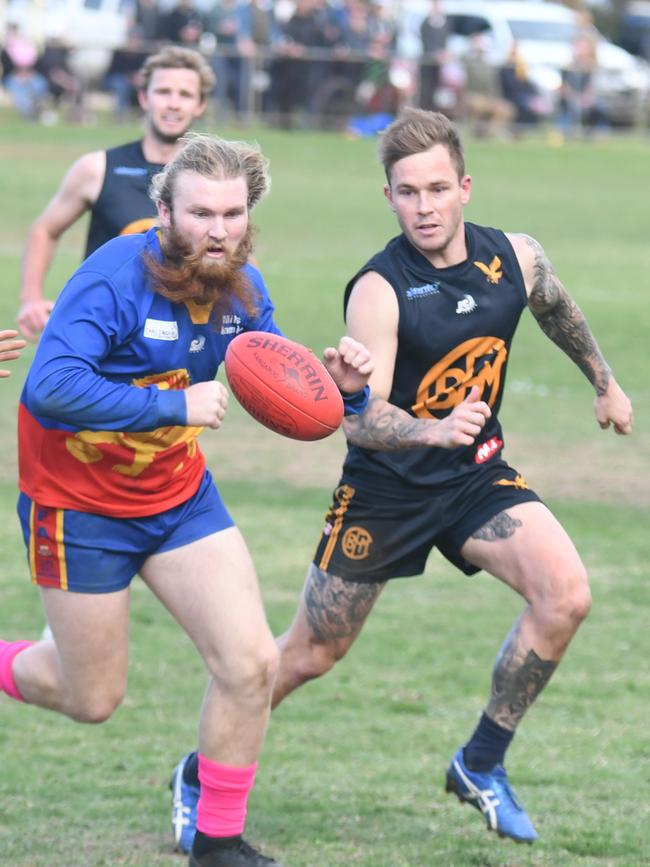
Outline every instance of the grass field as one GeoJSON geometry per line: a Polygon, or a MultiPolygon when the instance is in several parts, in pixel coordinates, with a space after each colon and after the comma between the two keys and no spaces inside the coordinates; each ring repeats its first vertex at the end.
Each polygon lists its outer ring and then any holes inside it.
{"type": "MultiPolygon", "coordinates": [[[[508,456],[552,507],[574,539],[591,573],[595,605],[544,697],[527,716],[509,754],[509,772],[541,835],[534,848],[522,848],[487,834],[479,814],[444,795],[441,784],[450,756],[471,731],[486,697],[493,658],[521,603],[488,576],[464,578],[434,554],[424,577],[396,583],[386,592],[353,652],[332,674],[294,694],[273,717],[250,807],[247,836],[291,867],[518,867],[522,865],[561,867],[639,867],[650,863],[649,611],[650,497],[650,246],[648,242],[649,142],[625,138],[552,148],[540,140],[504,144],[467,142],[468,169],[476,177],[469,219],[532,234],[543,243],[559,274],[585,312],[615,373],[635,403],[635,436],[623,440],[596,427],[587,381],[525,315],[514,347],[503,414],[508,456]]],[[[181,867],[186,860],[170,851],[167,779],[178,756],[193,746],[204,675],[193,648],[137,580],[133,590],[129,697],[109,723],[88,728],[0,698],[0,863],[18,867],[181,867]]],[[[259,140],[271,161],[274,191],[254,215],[259,232],[256,254],[277,305],[279,322],[287,333],[317,350],[337,339],[342,330],[341,289],[349,275],[395,231],[383,202],[374,143],[321,134],[289,134],[257,129],[221,132],[259,140]]],[[[203,434],[203,448],[256,560],[272,628],[280,632],[289,623],[345,448],[340,434],[318,444],[294,444],[259,427],[234,404],[221,431],[203,434]]],[[[1,326],[14,323],[22,245],[30,221],[45,203],[71,160],[84,151],[138,136],[137,127],[31,127],[0,118],[0,261],[2,269],[1,326]]],[[[0,636],[36,638],[43,624],[38,595],[28,581],[15,507],[16,489],[15,420],[18,396],[31,349],[2,384],[0,491],[0,636]]],[[[48,285],[53,298],[78,261],[84,232],[80,226],[64,236],[48,285]]]]}

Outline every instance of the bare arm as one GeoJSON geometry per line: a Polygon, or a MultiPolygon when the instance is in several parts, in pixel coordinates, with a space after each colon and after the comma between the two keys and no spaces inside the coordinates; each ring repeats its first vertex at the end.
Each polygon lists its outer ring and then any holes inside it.
{"type": "Polygon", "coordinates": [[[612,423],[617,433],[626,434],[632,431],[632,410],[630,401],[617,384],[581,310],[556,275],[552,265],[542,247],[535,239],[525,235],[509,235],[523,272],[530,310],[545,334],[571,358],[593,386],[596,392],[595,407],[596,418],[601,427],[606,428],[612,423]]]}
{"type": "Polygon", "coordinates": [[[365,413],[344,419],[343,426],[347,438],[352,443],[366,448],[382,450],[397,450],[428,446],[452,448],[461,445],[470,445],[481,430],[490,414],[488,405],[478,399],[478,389],[474,389],[467,399],[446,418],[440,421],[413,418],[408,412],[388,402],[391,390],[397,352],[399,311],[394,292],[385,280],[373,271],[361,277],[353,289],[347,309],[348,334],[367,348],[375,366],[370,378],[371,398],[365,413]]]}
{"type": "Polygon", "coordinates": [[[44,298],[44,283],[60,236],[88,210],[92,207],[100,192],[105,170],[105,151],[87,153],[73,164],[66,175],[59,189],[43,211],[36,219],[30,228],[23,256],[22,281],[18,325],[28,339],[36,341],[46,322],[53,303],[44,298]]]}

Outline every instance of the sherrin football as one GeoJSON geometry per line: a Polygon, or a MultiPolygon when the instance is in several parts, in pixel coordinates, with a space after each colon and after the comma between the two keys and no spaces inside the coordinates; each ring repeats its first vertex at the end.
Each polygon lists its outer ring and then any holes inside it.
{"type": "Polygon", "coordinates": [[[259,331],[242,332],[232,340],[227,349],[224,362],[227,379],[233,394],[248,413],[259,422],[275,432],[290,438],[306,441],[317,440],[329,436],[340,427],[344,411],[343,401],[339,390],[323,364],[311,351],[299,343],[282,336],[259,331]]]}

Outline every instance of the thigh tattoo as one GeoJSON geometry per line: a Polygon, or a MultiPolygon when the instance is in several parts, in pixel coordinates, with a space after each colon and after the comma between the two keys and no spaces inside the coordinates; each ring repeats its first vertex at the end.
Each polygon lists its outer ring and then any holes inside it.
{"type": "Polygon", "coordinates": [[[345,581],[312,565],[304,592],[304,600],[307,618],[312,632],[318,640],[328,640],[356,636],[386,583],[365,583],[345,581]]]}
{"type": "Polygon", "coordinates": [[[514,535],[515,531],[522,526],[522,521],[512,517],[505,511],[499,513],[486,522],[485,524],[472,534],[471,538],[491,542],[509,538],[514,535]]]}

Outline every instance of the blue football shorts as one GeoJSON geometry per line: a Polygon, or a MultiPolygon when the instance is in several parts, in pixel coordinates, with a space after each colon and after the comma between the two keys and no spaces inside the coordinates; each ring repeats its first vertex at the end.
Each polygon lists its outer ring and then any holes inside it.
{"type": "Polygon", "coordinates": [[[139,518],[123,519],[65,509],[42,507],[21,492],[17,507],[27,552],[29,569],[33,583],[43,586],[84,593],[110,593],[126,588],[149,556],[183,546],[235,525],[207,469],[197,492],[185,502],[160,514],[139,518]]]}
{"type": "Polygon", "coordinates": [[[501,459],[493,459],[479,471],[433,490],[404,486],[400,491],[372,488],[366,480],[343,478],[336,490],[313,561],[318,568],[343,579],[358,582],[382,582],[393,578],[419,575],[424,571],[429,554],[435,546],[448,561],[468,575],[481,571],[462,557],[460,550],[467,539],[488,521],[503,510],[523,502],[540,501],[518,472],[501,459]]]}

